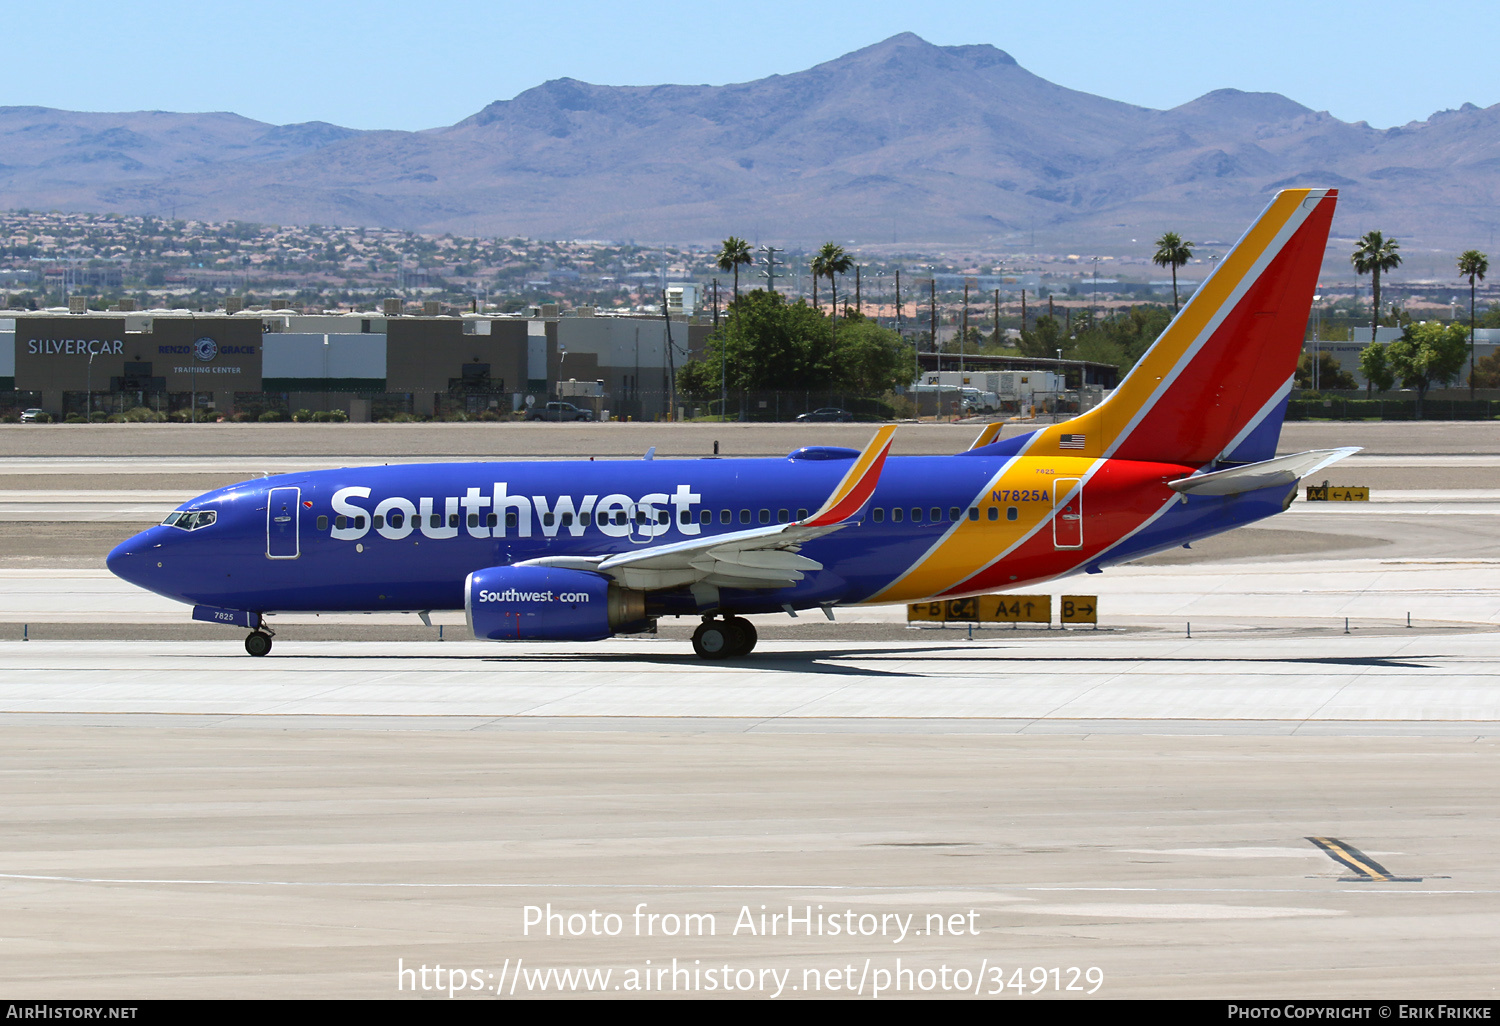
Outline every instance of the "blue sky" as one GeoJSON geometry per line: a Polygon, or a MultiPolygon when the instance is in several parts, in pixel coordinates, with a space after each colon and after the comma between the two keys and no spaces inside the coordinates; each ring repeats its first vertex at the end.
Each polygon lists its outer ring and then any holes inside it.
{"type": "Polygon", "coordinates": [[[446,125],[549,79],[571,77],[603,84],[726,83],[797,71],[906,30],[939,44],[989,43],[1009,52],[1027,69],[1058,84],[1149,107],[1172,107],[1218,87],[1277,92],[1343,119],[1389,128],[1468,101],[1484,107],[1500,101],[1498,20],[1481,4],[1258,0],[1254,5],[1160,0],[1148,4],[949,1],[942,5],[871,0],[858,4],[653,2],[491,3],[460,1],[320,0],[140,0],[134,4],[72,0],[65,4],[24,4],[8,9],[4,22],[7,45],[0,66],[0,105],[30,104],[83,110],[228,110],[276,124],[320,119],[356,128],[420,129],[446,125]]]}

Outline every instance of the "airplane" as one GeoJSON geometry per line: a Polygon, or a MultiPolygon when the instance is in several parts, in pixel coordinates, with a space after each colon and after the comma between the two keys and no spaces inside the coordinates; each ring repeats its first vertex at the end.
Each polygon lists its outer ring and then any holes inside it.
{"type": "Polygon", "coordinates": [[[107,567],[126,581],[193,606],[193,618],[248,629],[246,652],[263,657],[272,648],[271,614],[406,611],[462,610],[475,639],[580,642],[651,631],[660,616],[700,616],[692,647],[704,659],[744,658],[758,641],[748,614],[823,610],[854,604],[906,603],[1010,590],[1115,565],[1272,516],[1294,501],[1299,479],[1359,450],[1344,448],[1274,456],[1337,197],[1334,189],[1289,189],[1280,192],[1104,402],[1072,419],[1000,440],[998,424],[988,425],[966,452],[945,456],[889,456],[895,426],[880,427],[864,450],[814,445],[774,458],[643,460],[477,462],[354,467],[272,476],[203,493],[109,553],[107,567]]]}

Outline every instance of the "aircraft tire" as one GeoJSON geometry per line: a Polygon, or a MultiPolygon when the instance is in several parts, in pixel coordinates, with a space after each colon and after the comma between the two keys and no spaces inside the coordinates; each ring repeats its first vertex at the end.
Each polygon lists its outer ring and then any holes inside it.
{"type": "Polygon", "coordinates": [[[272,647],[272,636],[266,633],[258,631],[246,636],[245,647],[248,654],[255,657],[262,657],[269,653],[272,647]]]}
{"type": "Polygon", "coordinates": [[[741,634],[730,620],[704,620],[695,631],[692,641],[695,652],[702,659],[719,660],[733,656],[741,642],[741,634]]]}
{"type": "Polygon", "coordinates": [[[758,634],[753,624],[747,619],[735,616],[729,620],[739,635],[739,642],[731,654],[731,658],[740,658],[748,655],[756,646],[758,639],[758,634]]]}

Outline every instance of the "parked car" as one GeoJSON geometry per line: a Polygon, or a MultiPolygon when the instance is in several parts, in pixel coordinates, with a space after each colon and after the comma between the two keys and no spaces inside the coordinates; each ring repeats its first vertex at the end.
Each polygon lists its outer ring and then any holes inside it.
{"type": "Polygon", "coordinates": [[[594,416],[591,410],[579,408],[570,403],[558,401],[547,402],[543,407],[534,407],[528,410],[525,417],[526,421],[592,421],[594,416]]]}
{"type": "Polygon", "coordinates": [[[814,411],[798,415],[795,420],[799,422],[851,422],[855,419],[852,414],[840,408],[821,408],[814,411]]]}
{"type": "Polygon", "coordinates": [[[38,408],[32,408],[22,411],[19,418],[21,423],[33,423],[38,421],[39,417],[44,416],[44,411],[38,408]]]}

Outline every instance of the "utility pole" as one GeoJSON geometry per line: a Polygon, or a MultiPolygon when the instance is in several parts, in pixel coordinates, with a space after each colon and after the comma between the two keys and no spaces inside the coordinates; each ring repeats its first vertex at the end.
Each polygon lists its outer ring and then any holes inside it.
{"type": "Polygon", "coordinates": [[[1000,309],[999,288],[994,289],[994,343],[998,346],[1001,340],[1000,331],[1000,309]]]}
{"type": "Polygon", "coordinates": [[[964,297],[961,318],[961,329],[959,339],[959,369],[961,377],[964,371],[964,352],[967,334],[967,323],[969,308],[969,292],[972,280],[966,278],[964,284],[964,297]]]}
{"type": "Polygon", "coordinates": [[[717,278],[712,279],[713,303],[713,324],[716,330],[719,325],[719,302],[718,291],[719,283],[717,278]]]}
{"type": "Polygon", "coordinates": [[[674,348],[672,338],[670,313],[667,306],[667,298],[665,288],[661,291],[662,307],[666,331],[666,344],[669,373],[668,383],[669,389],[669,401],[668,422],[675,422],[676,411],[675,368],[674,348]]]}
{"type": "Polygon", "coordinates": [[[861,284],[861,269],[860,265],[856,265],[856,312],[862,313],[861,284]]]}
{"type": "Polygon", "coordinates": [[[1026,291],[1024,287],[1021,290],[1021,331],[1024,333],[1027,329],[1027,316],[1026,291]]]}
{"type": "Polygon", "coordinates": [[[1097,301],[1098,291],[1098,257],[1096,256],[1093,263],[1093,290],[1091,294],[1090,313],[1090,319],[1091,327],[1095,320],[1095,306],[1097,301]]]}
{"type": "Polygon", "coordinates": [[[766,269],[767,289],[770,293],[775,291],[775,254],[779,252],[785,252],[784,248],[779,249],[768,245],[760,248],[766,255],[767,264],[766,269]]]}
{"type": "Polygon", "coordinates": [[[935,421],[942,421],[941,361],[940,350],[938,346],[938,326],[936,304],[936,284],[935,277],[929,279],[930,289],[930,318],[932,343],[938,377],[937,406],[935,421]]]}

